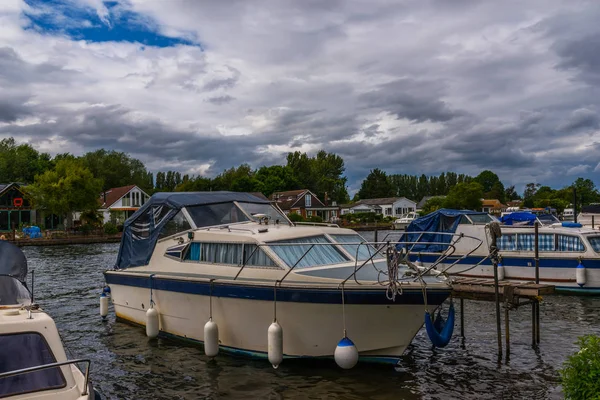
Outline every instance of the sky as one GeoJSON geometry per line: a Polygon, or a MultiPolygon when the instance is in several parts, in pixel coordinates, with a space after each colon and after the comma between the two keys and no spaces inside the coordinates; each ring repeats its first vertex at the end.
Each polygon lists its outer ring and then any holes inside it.
{"type": "Polygon", "coordinates": [[[497,173],[506,186],[536,182],[555,187],[567,186],[578,177],[592,178],[600,186],[600,9],[596,0],[502,0],[395,0],[211,1],[189,0],[0,0],[0,138],[11,137],[52,154],[68,152],[78,155],[100,148],[126,152],[143,161],[150,170],[178,170],[184,173],[212,176],[245,162],[254,167],[284,163],[289,151],[315,153],[323,148],[344,158],[350,193],[355,192],[371,169],[379,168],[390,174],[437,174],[446,170],[475,175],[487,168],[497,173]]]}

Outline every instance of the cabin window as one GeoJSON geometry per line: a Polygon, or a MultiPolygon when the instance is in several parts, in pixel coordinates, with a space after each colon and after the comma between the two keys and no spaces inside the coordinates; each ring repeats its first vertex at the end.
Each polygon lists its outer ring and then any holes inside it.
{"type": "MultiPolygon", "coordinates": [[[[535,251],[535,236],[533,233],[529,234],[525,234],[519,233],[517,236],[517,250],[524,251],[535,251]]],[[[538,245],[539,251],[555,251],[555,240],[553,234],[539,234],[538,239],[538,245]]]]}
{"type": "Polygon", "coordinates": [[[600,253],[600,236],[596,236],[594,237],[588,237],[588,240],[595,252],[596,252],[600,253]]]}
{"type": "Polygon", "coordinates": [[[330,243],[324,236],[313,236],[279,241],[275,242],[270,242],[271,248],[289,267],[293,267],[297,263],[296,268],[304,268],[316,266],[342,263],[349,261],[334,245],[319,245],[330,243]],[[315,245],[311,248],[314,243],[315,245]]]}
{"type": "MultiPolygon", "coordinates": [[[[7,334],[0,334],[0,373],[49,364],[57,362],[49,346],[43,336],[38,333],[28,332],[27,333],[7,334]]],[[[0,379],[0,397],[5,397],[27,393],[61,388],[66,386],[66,381],[59,367],[47,369],[0,379]]]]}
{"type": "MultiPolygon", "coordinates": [[[[359,245],[357,244],[365,241],[361,236],[353,234],[354,235],[330,235],[335,241],[341,244],[344,249],[353,257],[360,261],[369,260],[373,254],[377,253],[376,249],[369,245],[359,245]],[[358,251],[358,258],[357,255],[357,249],[358,251]]],[[[378,254],[372,259],[379,259],[383,258],[382,254],[378,254]]]]}
{"type": "Polygon", "coordinates": [[[497,244],[500,251],[513,251],[517,250],[517,244],[516,235],[514,234],[503,234],[498,240],[497,244]]]}
{"type": "Polygon", "coordinates": [[[186,208],[197,227],[213,226],[248,221],[248,217],[232,202],[226,203],[187,207],[186,208]]]}
{"type": "Polygon", "coordinates": [[[208,243],[192,242],[185,256],[185,260],[219,264],[241,265],[245,257],[247,266],[253,266],[274,267],[275,263],[271,260],[265,252],[254,244],[228,243],[208,243]]]}
{"type": "Polygon", "coordinates": [[[460,225],[471,225],[472,223],[466,215],[462,215],[459,222],[460,225]]]}
{"type": "Polygon", "coordinates": [[[584,245],[580,238],[576,236],[564,235],[559,234],[557,237],[558,251],[584,251],[585,249],[584,245]]]}
{"type": "Polygon", "coordinates": [[[485,214],[470,214],[469,217],[473,222],[475,224],[486,224],[493,221],[493,220],[489,215],[485,214]]]}
{"type": "Polygon", "coordinates": [[[554,251],[556,247],[554,234],[539,234],[538,241],[539,252],[540,251],[554,251]]]}
{"type": "MultiPolygon", "coordinates": [[[[180,211],[169,221],[168,221],[162,229],[159,235],[159,239],[192,229],[190,225],[183,213],[180,211]]],[[[160,213],[157,217],[158,221],[162,220],[160,213]]],[[[166,210],[171,210],[169,209],[165,207],[166,210]]]]}

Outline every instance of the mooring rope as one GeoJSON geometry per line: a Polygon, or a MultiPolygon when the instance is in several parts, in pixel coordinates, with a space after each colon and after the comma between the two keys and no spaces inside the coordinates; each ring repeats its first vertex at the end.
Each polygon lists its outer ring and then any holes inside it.
{"type": "Polygon", "coordinates": [[[386,295],[387,299],[391,301],[395,301],[396,295],[402,295],[403,291],[401,284],[398,279],[399,271],[399,265],[401,256],[395,246],[388,244],[386,251],[386,255],[388,271],[388,280],[387,284],[386,295]]]}

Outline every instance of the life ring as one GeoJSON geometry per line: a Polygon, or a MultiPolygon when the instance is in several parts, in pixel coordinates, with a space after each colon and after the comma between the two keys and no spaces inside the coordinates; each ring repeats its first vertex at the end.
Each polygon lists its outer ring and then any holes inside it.
{"type": "Polygon", "coordinates": [[[22,207],[23,205],[23,198],[14,198],[13,201],[14,206],[17,207],[22,207]]]}

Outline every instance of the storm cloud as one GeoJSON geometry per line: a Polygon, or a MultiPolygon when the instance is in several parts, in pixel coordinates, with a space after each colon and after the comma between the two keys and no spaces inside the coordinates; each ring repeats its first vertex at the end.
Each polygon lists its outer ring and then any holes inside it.
{"type": "Polygon", "coordinates": [[[353,2],[241,1],[185,1],[151,2],[140,0],[85,3],[56,0],[56,7],[44,7],[35,2],[8,0],[0,2],[0,137],[11,136],[54,154],[67,151],[78,154],[101,147],[132,153],[154,170],[169,169],[212,175],[245,162],[253,166],[284,162],[287,151],[333,151],[344,158],[351,192],[373,167],[390,173],[435,174],[450,170],[471,175],[492,168],[506,184],[521,185],[533,181],[554,186],[566,185],[579,176],[597,178],[600,153],[600,98],[597,87],[600,82],[600,11],[593,2],[580,2],[576,8],[568,0],[490,1],[353,2]],[[105,37],[87,35],[88,30],[107,27],[105,37]],[[114,36],[127,28],[130,35],[114,36]]]}

